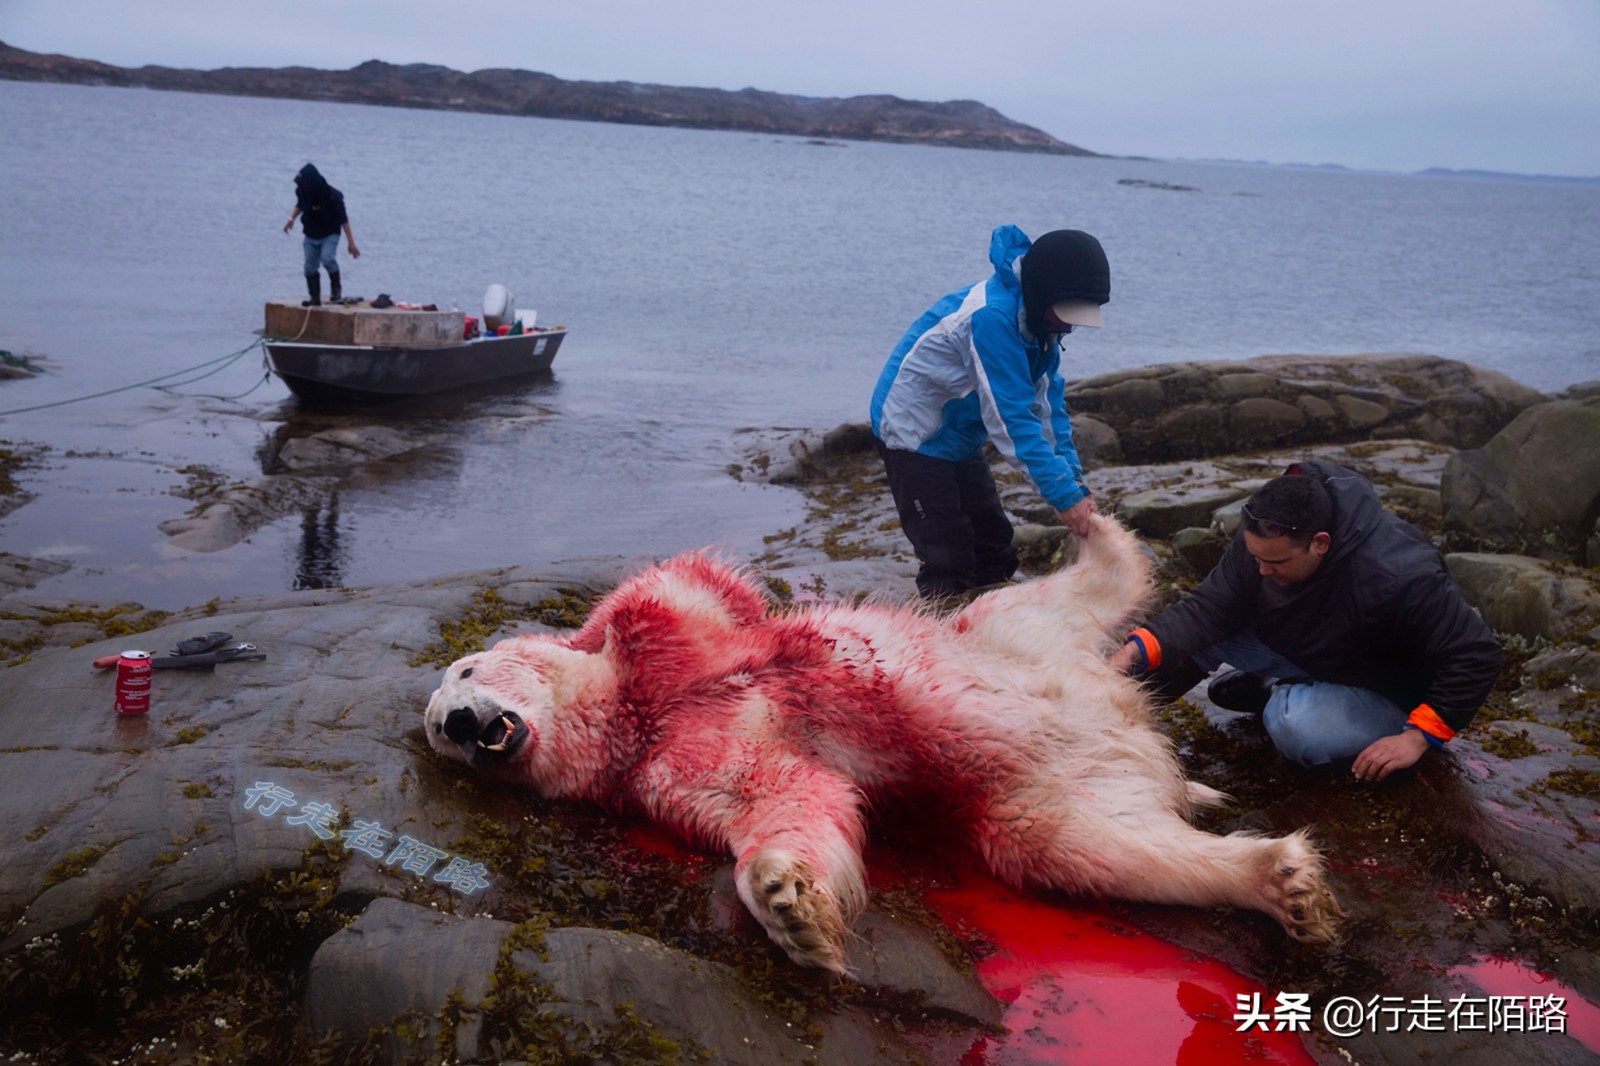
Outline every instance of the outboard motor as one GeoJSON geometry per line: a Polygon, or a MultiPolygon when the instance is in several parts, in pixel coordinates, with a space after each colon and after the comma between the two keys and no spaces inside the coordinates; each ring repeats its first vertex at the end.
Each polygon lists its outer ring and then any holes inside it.
{"type": "Polygon", "coordinates": [[[489,286],[484,297],[483,312],[484,332],[491,334],[497,332],[501,325],[511,326],[516,321],[517,315],[514,299],[504,285],[497,283],[489,286]]]}

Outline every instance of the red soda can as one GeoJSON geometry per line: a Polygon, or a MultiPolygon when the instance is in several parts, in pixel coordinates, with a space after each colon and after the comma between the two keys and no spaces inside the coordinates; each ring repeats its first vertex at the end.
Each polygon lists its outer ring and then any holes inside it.
{"type": "Polygon", "coordinates": [[[142,715],[148,712],[150,704],[152,672],[151,655],[148,651],[126,650],[121,653],[117,663],[117,673],[115,705],[116,713],[124,715],[142,715]]]}

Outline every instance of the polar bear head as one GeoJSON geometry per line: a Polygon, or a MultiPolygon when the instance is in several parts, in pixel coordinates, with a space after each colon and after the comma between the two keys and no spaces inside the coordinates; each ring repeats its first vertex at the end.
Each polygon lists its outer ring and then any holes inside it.
{"type": "Polygon", "coordinates": [[[596,717],[615,691],[615,675],[606,655],[580,652],[546,636],[521,636],[502,641],[487,651],[461,658],[451,665],[425,709],[425,731],[432,747],[476,770],[529,782],[548,796],[576,792],[601,769],[606,754],[593,729],[596,717]]]}

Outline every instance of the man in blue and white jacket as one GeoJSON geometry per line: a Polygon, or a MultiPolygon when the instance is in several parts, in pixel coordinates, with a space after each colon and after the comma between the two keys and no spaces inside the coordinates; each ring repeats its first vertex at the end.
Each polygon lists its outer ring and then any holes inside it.
{"type": "Polygon", "coordinates": [[[1054,230],[1033,242],[1016,226],[1003,225],[992,232],[989,257],[995,271],[988,280],[945,296],[910,326],[883,369],[871,400],[871,419],[902,526],[921,563],[916,585],[924,597],[937,598],[1009,580],[1018,566],[1012,531],[982,450],[991,438],[1003,456],[1025,473],[1072,533],[1089,536],[1096,507],[1073,442],[1060,366],[1060,337],[1076,326],[1101,327],[1101,305],[1109,301],[1109,264],[1098,240],[1079,230],[1054,230]]]}

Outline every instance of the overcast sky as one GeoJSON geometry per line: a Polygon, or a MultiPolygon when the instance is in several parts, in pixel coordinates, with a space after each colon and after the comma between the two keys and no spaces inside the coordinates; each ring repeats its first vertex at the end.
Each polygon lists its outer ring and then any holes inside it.
{"type": "Polygon", "coordinates": [[[349,67],[367,59],[436,63],[463,70],[513,66],[581,80],[623,80],[834,96],[884,92],[921,100],[976,99],[1070,143],[1108,154],[1342,164],[1360,168],[1415,170],[1433,166],[1600,177],[1600,0],[1099,0],[1026,0],[883,2],[876,0],[693,0],[683,5],[650,0],[159,0],[0,0],[0,39],[13,46],[124,65],[349,67]]]}

